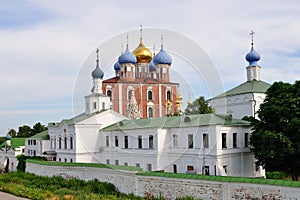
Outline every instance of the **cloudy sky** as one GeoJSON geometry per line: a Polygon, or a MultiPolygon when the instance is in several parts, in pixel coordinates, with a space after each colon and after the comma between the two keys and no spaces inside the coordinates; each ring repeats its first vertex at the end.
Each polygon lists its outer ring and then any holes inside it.
{"type": "MultiPolygon", "coordinates": [[[[202,1],[193,0],[181,1],[170,0],[162,1],[120,1],[88,0],[84,1],[74,0],[47,0],[43,1],[33,0],[0,0],[0,92],[1,96],[0,113],[0,135],[6,134],[8,130],[26,124],[31,126],[37,122],[45,124],[73,116],[74,108],[73,104],[79,80],[78,76],[86,76],[90,82],[90,71],[95,67],[92,61],[88,70],[82,70],[83,66],[87,65],[88,58],[93,59],[95,49],[106,42],[128,33],[137,33],[141,23],[144,28],[144,41],[151,49],[154,41],[147,43],[147,30],[158,29],[169,30],[165,33],[175,32],[179,35],[188,38],[202,48],[214,64],[216,70],[220,74],[222,83],[225,90],[229,89],[245,81],[246,77],[245,68],[247,64],[244,58],[245,54],[250,51],[250,39],[249,32],[253,29],[256,33],[254,37],[256,50],[261,56],[262,80],[271,83],[275,81],[283,81],[292,83],[300,77],[300,2],[295,0],[278,1],[236,0],[216,1],[218,0],[202,1]]],[[[201,84],[201,76],[195,77],[184,72],[184,62],[176,59],[173,62],[175,74],[179,74],[182,81],[190,79],[193,96],[205,95],[209,99],[211,94],[199,89],[197,83],[201,84]]],[[[168,40],[168,35],[164,35],[166,42],[165,47],[176,46],[179,40],[168,40]]],[[[105,63],[105,78],[109,78],[113,73],[112,67],[105,63]]],[[[184,54],[186,58],[199,49],[190,47],[184,54]]],[[[131,50],[135,48],[138,42],[131,38],[131,50]]],[[[112,56],[117,56],[121,51],[121,47],[113,48],[116,53],[112,56]]],[[[185,100],[187,92],[183,90],[185,100]]],[[[160,40],[158,37],[157,42],[159,47],[160,40]]],[[[91,89],[91,81],[87,88],[91,89]]],[[[82,109],[84,104],[82,95],[82,109]]],[[[89,94],[89,90],[84,93],[89,94]]]]}

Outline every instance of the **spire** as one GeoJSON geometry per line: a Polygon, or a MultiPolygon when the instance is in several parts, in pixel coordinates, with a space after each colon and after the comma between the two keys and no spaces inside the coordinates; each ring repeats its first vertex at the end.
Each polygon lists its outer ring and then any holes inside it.
{"type": "Polygon", "coordinates": [[[155,43],[153,43],[153,58],[155,55],[155,43]]]}
{"type": "Polygon", "coordinates": [[[164,40],[163,34],[161,34],[161,49],[163,49],[163,38],[164,40]]]}
{"type": "Polygon", "coordinates": [[[129,47],[129,34],[127,32],[126,41],[126,46],[128,50],[129,47]]]}
{"type": "Polygon", "coordinates": [[[96,66],[99,67],[99,49],[97,47],[96,51],[96,55],[97,57],[96,62],[96,66]]]}
{"type": "Polygon", "coordinates": [[[255,32],[254,32],[252,29],[250,33],[251,37],[251,46],[253,47],[254,42],[253,41],[255,40],[253,40],[255,32]]]}
{"type": "Polygon", "coordinates": [[[246,66],[247,72],[247,81],[251,81],[254,80],[259,81],[260,79],[260,67],[257,62],[260,60],[260,56],[254,49],[254,35],[255,33],[252,29],[250,33],[251,39],[251,48],[250,52],[246,54],[245,58],[249,63],[247,67],[246,66]]]}
{"type": "Polygon", "coordinates": [[[142,41],[143,35],[143,28],[141,24],[140,26],[140,41],[142,41]]]}

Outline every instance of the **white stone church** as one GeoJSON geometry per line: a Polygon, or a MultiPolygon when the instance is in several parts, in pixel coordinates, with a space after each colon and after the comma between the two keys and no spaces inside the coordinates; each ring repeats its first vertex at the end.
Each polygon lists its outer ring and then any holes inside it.
{"type": "MultiPolygon", "coordinates": [[[[255,52],[252,39],[251,50],[245,57],[249,64],[246,68],[248,81],[224,93],[210,99],[210,104],[215,110],[215,114],[191,115],[185,115],[168,117],[152,118],[130,119],[111,109],[111,96],[104,93],[102,83],[104,74],[99,65],[99,59],[97,53],[96,68],[92,71],[93,85],[91,94],[85,97],[85,111],[78,116],[56,123],[49,123],[47,132],[48,138],[34,137],[26,139],[26,156],[46,156],[49,160],[59,162],[84,162],[103,163],[113,165],[138,166],[147,171],[159,171],[179,173],[194,173],[211,175],[257,177],[264,177],[265,173],[263,169],[255,164],[255,159],[249,147],[249,140],[251,132],[251,127],[248,122],[241,120],[242,116],[254,116],[265,97],[265,92],[270,85],[260,80],[260,67],[257,63],[261,57],[255,52]]],[[[176,99],[176,105],[181,108],[180,99],[176,99]]],[[[150,75],[147,79],[155,81],[150,75]]],[[[157,61],[157,65],[161,64],[157,61]]]]}

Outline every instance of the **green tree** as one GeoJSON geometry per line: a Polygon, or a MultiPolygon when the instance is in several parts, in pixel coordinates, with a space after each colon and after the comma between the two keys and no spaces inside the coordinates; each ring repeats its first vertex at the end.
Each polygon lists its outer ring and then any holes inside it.
{"type": "Polygon", "coordinates": [[[25,125],[21,126],[18,128],[17,138],[18,137],[28,137],[32,136],[32,130],[29,126],[25,125]]]}
{"type": "Polygon", "coordinates": [[[251,122],[254,128],[251,137],[250,143],[258,163],[264,167],[269,171],[284,171],[291,175],[293,180],[297,180],[300,173],[300,81],[297,81],[293,84],[280,82],[276,82],[267,90],[264,102],[262,103],[258,112],[258,116],[260,120],[254,120],[251,122]]]}
{"type": "Polygon", "coordinates": [[[32,129],[32,133],[35,134],[42,132],[48,129],[47,128],[45,125],[43,125],[39,122],[35,124],[32,129]]]}
{"type": "Polygon", "coordinates": [[[8,133],[11,137],[16,137],[17,135],[17,134],[16,130],[12,129],[10,129],[8,133]]]}
{"type": "Polygon", "coordinates": [[[188,104],[187,108],[186,108],[184,113],[187,115],[192,114],[203,114],[212,113],[214,112],[213,109],[208,103],[203,96],[198,97],[200,98],[194,100],[193,102],[188,104]]]}

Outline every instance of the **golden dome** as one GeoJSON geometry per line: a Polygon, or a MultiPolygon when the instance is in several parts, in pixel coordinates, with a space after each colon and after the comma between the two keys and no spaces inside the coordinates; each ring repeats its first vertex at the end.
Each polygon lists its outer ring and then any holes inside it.
{"type": "Polygon", "coordinates": [[[133,51],[134,56],[135,55],[137,59],[137,63],[150,63],[150,62],[152,59],[152,52],[147,48],[145,46],[142,41],[142,38],[140,38],[140,43],[138,47],[133,51]]]}

